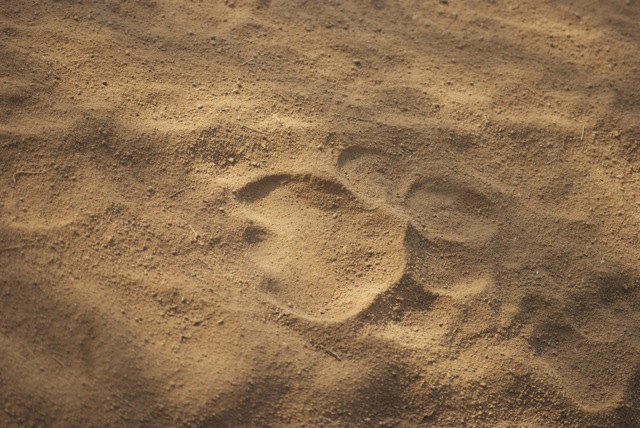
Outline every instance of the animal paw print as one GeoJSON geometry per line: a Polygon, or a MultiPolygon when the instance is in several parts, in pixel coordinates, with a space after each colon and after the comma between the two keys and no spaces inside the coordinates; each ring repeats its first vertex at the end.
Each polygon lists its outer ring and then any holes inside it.
{"type": "Polygon", "coordinates": [[[251,223],[243,235],[250,248],[250,256],[263,274],[263,291],[283,305],[291,306],[296,315],[326,321],[340,321],[357,314],[370,305],[377,296],[399,280],[404,271],[406,259],[403,241],[406,226],[402,220],[383,209],[369,206],[338,181],[311,175],[282,174],[267,176],[247,184],[236,193],[251,223]]]}

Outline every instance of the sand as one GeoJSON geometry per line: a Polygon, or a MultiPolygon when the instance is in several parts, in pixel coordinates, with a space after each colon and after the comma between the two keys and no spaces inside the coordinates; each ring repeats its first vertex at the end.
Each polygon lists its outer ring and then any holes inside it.
{"type": "Polygon", "coordinates": [[[640,427],[640,179],[640,2],[636,0],[511,1],[501,0],[2,0],[0,10],[0,427],[640,427]]]}

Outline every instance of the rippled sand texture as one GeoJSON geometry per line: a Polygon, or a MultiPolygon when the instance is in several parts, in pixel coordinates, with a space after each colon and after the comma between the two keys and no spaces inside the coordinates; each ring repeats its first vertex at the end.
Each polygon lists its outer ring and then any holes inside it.
{"type": "Polygon", "coordinates": [[[310,427],[640,427],[640,273],[639,269],[640,9],[639,1],[563,1],[257,0],[191,1],[184,0],[4,1],[0,10],[0,427],[310,427]]]}

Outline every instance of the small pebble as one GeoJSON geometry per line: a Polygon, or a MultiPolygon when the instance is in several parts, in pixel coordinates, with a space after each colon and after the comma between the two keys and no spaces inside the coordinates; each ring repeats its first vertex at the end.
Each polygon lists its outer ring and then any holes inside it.
{"type": "Polygon", "coordinates": [[[197,107],[197,109],[203,109],[204,106],[202,104],[198,104],[197,107]]]}

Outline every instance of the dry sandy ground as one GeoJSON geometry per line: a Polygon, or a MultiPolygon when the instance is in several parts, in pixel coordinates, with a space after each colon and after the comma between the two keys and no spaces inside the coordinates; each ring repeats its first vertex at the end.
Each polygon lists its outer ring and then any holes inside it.
{"type": "Polygon", "coordinates": [[[640,2],[636,0],[287,0],[0,0],[0,427],[368,427],[640,427],[640,177],[640,2]]]}

